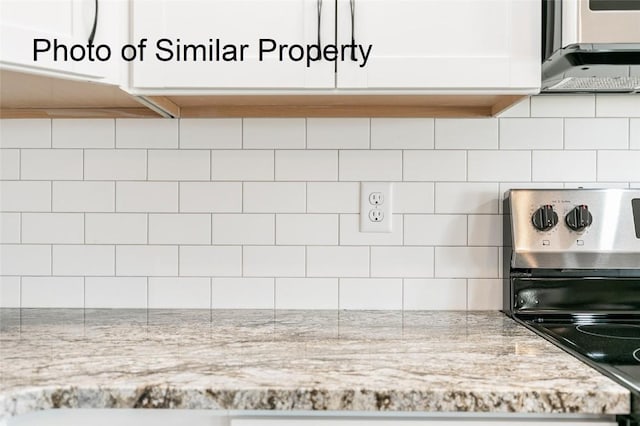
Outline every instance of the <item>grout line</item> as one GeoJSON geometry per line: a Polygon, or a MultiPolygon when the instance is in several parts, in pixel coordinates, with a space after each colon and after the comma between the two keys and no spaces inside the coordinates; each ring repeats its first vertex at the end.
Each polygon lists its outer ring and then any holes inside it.
{"type": "Polygon", "coordinates": [[[148,275],[146,278],[146,309],[149,309],[149,281],[150,277],[148,275]]]}
{"type": "Polygon", "coordinates": [[[86,276],[83,276],[83,309],[86,309],[86,276]]]}
{"type": "Polygon", "coordinates": [[[213,277],[209,277],[210,296],[209,301],[209,309],[212,310],[213,308],[213,277]]]}
{"type": "Polygon", "coordinates": [[[240,120],[241,128],[241,142],[240,149],[243,150],[244,148],[244,131],[245,119],[243,116],[240,120]]]}
{"type": "Polygon", "coordinates": [[[209,151],[209,181],[213,181],[213,155],[214,151],[215,150],[211,149],[209,151]]]}

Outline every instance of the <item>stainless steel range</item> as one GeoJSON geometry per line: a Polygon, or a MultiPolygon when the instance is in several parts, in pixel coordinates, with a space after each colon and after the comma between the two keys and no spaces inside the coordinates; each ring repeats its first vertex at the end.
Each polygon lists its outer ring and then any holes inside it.
{"type": "Polygon", "coordinates": [[[526,326],[632,391],[632,415],[619,418],[620,425],[640,425],[640,190],[608,189],[568,189],[564,190],[509,190],[504,198],[504,312],[526,326]]]}

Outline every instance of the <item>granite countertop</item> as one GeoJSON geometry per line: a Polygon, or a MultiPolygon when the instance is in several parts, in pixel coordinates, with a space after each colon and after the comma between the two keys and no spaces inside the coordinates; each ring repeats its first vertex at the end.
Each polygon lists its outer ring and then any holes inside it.
{"type": "Polygon", "coordinates": [[[0,420],[35,410],[60,407],[97,408],[130,408],[134,407],[228,409],[409,411],[555,413],[585,413],[604,414],[629,413],[630,392],[498,312],[471,312],[245,311],[25,310],[4,309],[0,311],[0,420]]]}

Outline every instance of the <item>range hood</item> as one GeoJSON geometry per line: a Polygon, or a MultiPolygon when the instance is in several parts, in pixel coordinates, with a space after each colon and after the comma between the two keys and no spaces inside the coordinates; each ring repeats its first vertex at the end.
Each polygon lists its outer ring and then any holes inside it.
{"type": "Polygon", "coordinates": [[[543,0],[542,69],[541,93],[640,93],[640,0],[543,0]]]}

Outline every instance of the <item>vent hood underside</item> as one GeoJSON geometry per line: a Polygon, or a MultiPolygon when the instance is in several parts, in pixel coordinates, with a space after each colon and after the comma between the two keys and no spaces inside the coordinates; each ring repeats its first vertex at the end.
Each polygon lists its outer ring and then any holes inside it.
{"type": "Polygon", "coordinates": [[[606,93],[640,93],[640,44],[623,43],[625,44],[575,44],[567,46],[554,52],[542,65],[542,83],[541,92],[552,93],[583,93],[587,92],[606,93]]]}

